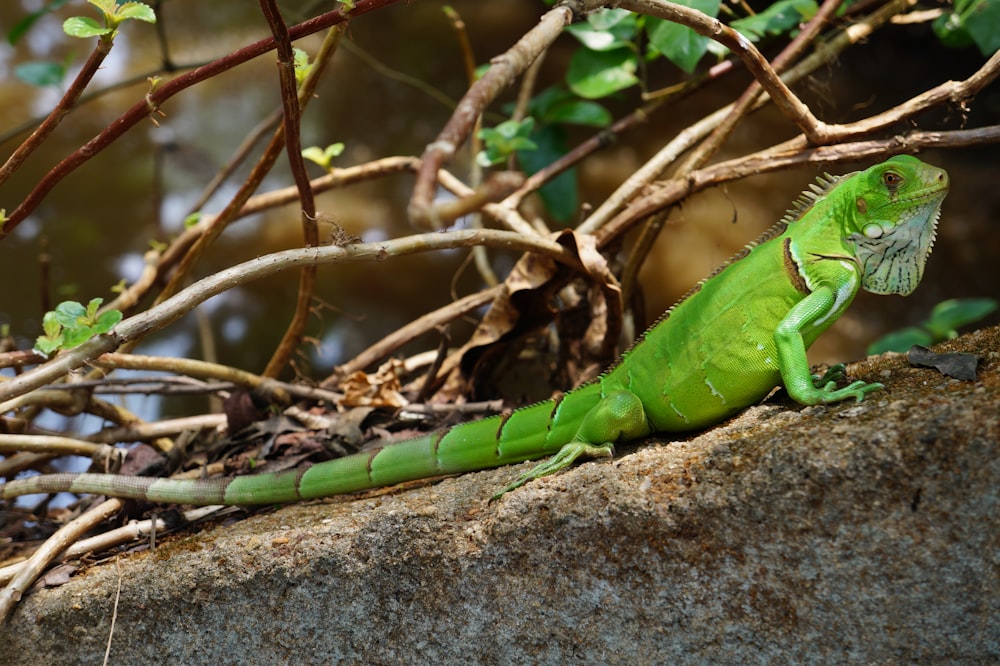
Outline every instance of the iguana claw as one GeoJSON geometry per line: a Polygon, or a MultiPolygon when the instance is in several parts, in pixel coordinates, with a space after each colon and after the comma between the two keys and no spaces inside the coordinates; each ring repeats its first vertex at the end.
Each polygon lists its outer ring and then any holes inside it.
{"type": "Polygon", "coordinates": [[[497,500],[506,493],[519,487],[531,480],[552,474],[572,465],[575,460],[581,456],[613,458],[614,448],[612,442],[598,445],[589,444],[584,442],[574,441],[563,446],[557,454],[528,471],[524,473],[516,480],[491,497],[491,501],[497,500]]]}

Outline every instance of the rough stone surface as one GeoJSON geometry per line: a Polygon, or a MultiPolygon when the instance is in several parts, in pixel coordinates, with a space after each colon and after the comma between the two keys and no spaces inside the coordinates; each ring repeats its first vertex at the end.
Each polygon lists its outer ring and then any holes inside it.
{"type": "Polygon", "coordinates": [[[873,359],[850,368],[852,375],[885,382],[889,389],[861,403],[802,409],[778,397],[701,436],[629,447],[612,463],[599,460],[533,483],[491,504],[485,500],[522,468],[511,467],[354,497],[298,505],[162,544],[154,551],[91,568],[65,585],[26,596],[0,632],[0,664],[94,664],[102,661],[120,577],[121,589],[111,651],[111,664],[550,663],[995,663],[1000,657],[1000,455],[1000,328],[963,337],[947,347],[982,354],[979,382],[952,381],[931,370],[908,368],[901,355],[873,359]]]}

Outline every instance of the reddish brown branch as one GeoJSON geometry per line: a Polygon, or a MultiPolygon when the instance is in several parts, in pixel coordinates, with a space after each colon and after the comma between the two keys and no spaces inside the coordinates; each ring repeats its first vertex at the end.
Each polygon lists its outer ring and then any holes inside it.
{"type": "MultiPolygon", "coordinates": [[[[213,62],[181,75],[163,85],[130,108],[101,132],[51,169],[10,215],[0,228],[0,239],[4,238],[34,210],[51,190],[64,178],[149,115],[151,108],[157,108],[180,91],[261,55],[275,48],[275,39],[271,37],[247,46],[213,62]]],[[[294,40],[397,2],[399,0],[357,0],[350,11],[339,9],[328,12],[290,28],[289,33],[290,39],[294,40]]]]}
{"type": "Polygon", "coordinates": [[[0,184],[6,181],[17,169],[24,160],[31,154],[74,108],[81,95],[100,67],[113,45],[113,38],[109,35],[98,38],[98,44],[69,88],[49,115],[15,151],[0,168],[0,184]]]}
{"type": "MultiPolygon", "coordinates": [[[[306,247],[319,245],[319,239],[314,196],[301,152],[300,128],[301,112],[294,68],[294,55],[287,27],[274,0],[261,0],[260,5],[276,42],[277,59],[284,117],[284,135],[286,151],[301,206],[303,234],[306,247]]],[[[302,267],[295,312],[286,332],[263,372],[265,377],[276,377],[289,361],[303,334],[316,282],[316,265],[302,267]]]]}

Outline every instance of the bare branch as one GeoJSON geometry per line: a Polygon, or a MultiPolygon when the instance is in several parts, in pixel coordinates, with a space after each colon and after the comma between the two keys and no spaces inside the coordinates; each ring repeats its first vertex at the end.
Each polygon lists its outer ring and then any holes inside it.
{"type": "Polygon", "coordinates": [[[422,156],[422,163],[408,208],[408,213],[412,224],[420,229],[435,229],[444,226],[439,211],[434,208],[433,200],[436,187],[438,170],[450,161],[472,130],[476,121],[491,102],[524,71],[558,37],[562,30],[572,20],[572,13],[567,7],[556,7],[544,14],[537,26],[524,35],[514,46],[502,55],[493,59],[490,69],[470,88],[435,141],[428,145],[422,156]]]}

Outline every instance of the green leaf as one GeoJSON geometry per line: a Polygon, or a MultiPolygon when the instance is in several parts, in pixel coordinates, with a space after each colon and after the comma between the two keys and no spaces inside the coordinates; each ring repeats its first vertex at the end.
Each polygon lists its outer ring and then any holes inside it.
{"type": "Polygon", "coordinates": [[[599,99],[634,85],[639,81],[636,75],[637,63],[635,54],[631,48],[624,47],[609,51],[596,51],[585,49],[577,50],[571,58],[566,77],[567,83],[572,91],[581,97],[588,99],[599,99]]]}
{"type": "Polygon", "coordinates": [[[1000,3],[996,0],[975,0],[971,2],[961,3],[957,6],[968,5],[968,9],[963,11],[963,23],[967,32],[975,43],[984,57],[989,57],[1000,49],[1000,3]]]}
{"type": "Polygon", "coordinates": [[[740,32],[753,41],[757,41],[765,35],[781,35],[798,27],[802,22],[810,19],[819,10],[815,0],[780,0],[758,14],[735,20],[730,23],[730,27],[740,32]]]}
{"type": "Polygon", "coordinates": [[[597,102],[573,99],[552,106],[545,115],[543,119],[544,123],[565,123],[597,127],[606,127],[611,124],[612,118],[611,113],[597,102]]]}
{"type": "Polygon", "coordinates": [[[34,61],[21,64],[15,67],[14,72],[15,76],[25,82],[38,87],[53,86],[61,86],[66,74],[66,68],[63,64],[49,61],[34,61]]]}
{"type": "Polygon", "coordinates": [[[294,59],[293,65],[297,84],[300,86],[307,76],[312,67],[309,61],[309,56],[307,52],[297,47],[293,49],[294,59]]]}
{"type": "Polygon", "coordinates": [[[327,160],[328,164],[332,161],[332,159],[342,154],[345,148],[345,144],[342,142],[336,142],[336,143],[328,145],[324,152],[324,156],[327,160]]]}
{"type": "Polygon", "coordinates": [[[933,343],[932,337],[927,331],[917,327],[909,327],[889,333],[868,346],[867,353],[871,355],[880,354],[888,351],[905,352],[915,345],[925,346],[933,343]]]}
{"type": "Polygon", "coordinates": [[[99,315],[93,329],[95,334],[102,334],[108,332],[122,320],[123,314],[117,310],[109,310],[99,315]]]}
{"type": "Polygon", "coordinates": [[[82,304],[74,301],[64,301],[57,305],[54,312],[57,321],[65,328],[76,328],[79,324],[79,320],[86,317],[86,310],[82,304]]]}
{"type": "Polygon", "coordinates": [[[110,15],[115,13],[117,6],[117,0],[88,0],[89,3],[99,9],[103,14],[110,15]]]}
{"type": "Polygon", "coordinates": [[[64,341],[62,335],[50,336],[39,336],[36,340],[34,347],[35,350],[47,356],[60,349],[64,341]]]}
{"type": "Polygon", "coordinates": [[[89,327],[84,326],[78,328],[65,330],[63,334],[63,340],[62,349],[71,349],[87,341],[93,336],[93,330],[89,327]]]}
{"type": "Polygon", "coordinates": [[[63,30],[69,36],[81,38],[87,38],[109,34],[114,30],[110,28],[102,26],[93,19],[88,17],[72,17],[63,22],[63,30]]]}
{"type": "MultiPolygon", "coordinates": [[[[687,73],[691,74],[706,51],[711,40],[695,32],[691,28],[660,19],[648,19],[646,29],[653,48],[687,73]]],[[[680,0],[678,4],[684,5],[713,17],[717,15],[720,4],[718,0],[680,0]]]]}
{"type": "Polygon", "coordinates": [[[951,299],[943,301],[934,307],[925,326],[937,340],[951,339],[957,336],[957,329],[980,320],[997,309],[998,305],[997,301],[987,298],[968,298],[964,299],[951,299]]]}
{"type": "Polygon", "coordinates": [[[43,330],[46,336],[53,337],[58,336],[62,329],[62,325],[58,320],[54,311],[48,311],[43,317],[43,330]]]}
{"type": "Polygon", "coordinates": [[[604,9],[590,13],[586,22],[574,24],[567,27],[566,31],[575,37],[588,49],[596,51],[606,51],[633,45],[637,29],[637,19],[636,15],[626,10],[618,9],[614,10],[604,9]]]}
{"type": "Polygon", "coordinates": [[[103,300],[101,297],[91,299],[89,302],[86,309],[86,319],[88,324],[93,323],[96,317],[97,312],[103,300]]]}
{"type": "Polygon", "coordinates": [[[949,12],[941,15],[936,19],[932,25],[934,31],[940,42],[948,47],[957,49],[969,47],[973,45],[973,40],[957,14],[949,12]]]}
{"type": "Polygon", "coordinates": [[[634,28],[637,16],[633,13],[627,10],[621,9],[601,9],[587,14],[587,23],[595,29],[600,30],[608,30],[625,26],[629,28],[634,28]]]}
{"type": "Polygon", "coordinates": [[[50,0],[40,9],[29,14],[16,23],[10,30],[7,35],[8,42],[13,45],[23,37],[39,18],[58,9],[70,1],[68,0],[50,0]]]}
{"type": "MultiPolygon", "coordinates": [[[[545,206],[554,219],[564,223],[572,219],[576,214],[579,207],[579,199],[577,173],[574,167],[562,173],[544,185],[538,192],[545,206]]],[[[532,174],[544,168],[567,152],[567,140],[563,129],[556,126],[543,126],[530,137],[538,147],[532,151],[521,151],[517,153],[518,161],[528,174],[532,174]]]]}
{"type": "Polygon", "coordinates": [[[533,150],[537,147],[532,140],[528,138],[534,128],[534,118],[528,117],[522,121],[508,120],[492,128],[483,128],[477,135],[484,143],[484,150],[477,154],[476,159],[481,166],[489,166],[503,162],[516,151],[533,150]]]}
{"type": "Polygon", "coordinates": [[[156,18],[154,10],[149,6],[140,2],[127,2],[118,6],[114,13],[120,21],[129,19],[138,20],[150,23],[156,23],[156,18]]]}
{"type": "Polygon", "coordinates": [[[301,151],[303,158],[311,161],[325,168],[327,165],[324,156],[324,150],[317,146],[312,146],[306,148],[301,151]]]}
{"type": "Polygon", "coordinates": [[[338,142],[328,146],[324,149],[317,146],[312,146],[302,150],[302,156],[327,170],[332,169],[331,164],[333,159],[343,153],[346,144],[338,142]]]}

